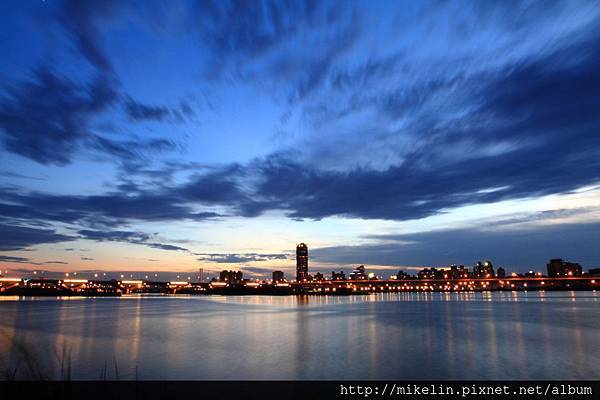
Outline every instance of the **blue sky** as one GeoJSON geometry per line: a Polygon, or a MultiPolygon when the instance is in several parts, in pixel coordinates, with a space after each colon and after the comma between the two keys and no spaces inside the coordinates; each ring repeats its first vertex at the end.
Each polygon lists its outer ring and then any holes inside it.
{"type": "Polygon", "coordinates": [[[312,270],[332,271],[364,264],[385,274],[398,269],[473,263],[486,258],[511,270],[542,269],[549,258],[561,257],[581,262],[586,268],[600,266],[600,55],[600,8],[597,2],[378,2],[252,1],[152,2],[57,1],[47,0],[6,3],[0,16],[0,213],[0,266],[5,270],[91,273],[95,271],[187,273],[237,267],[254,276],[267,276],[273,268],[292,272],[295,243],[309,243],[312,270]]]}

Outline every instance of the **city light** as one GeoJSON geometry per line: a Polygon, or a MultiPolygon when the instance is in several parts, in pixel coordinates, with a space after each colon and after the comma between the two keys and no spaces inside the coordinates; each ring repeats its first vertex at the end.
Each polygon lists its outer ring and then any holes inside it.
{"type": "Polygon", "coordinates": [[[88,283],[88,280],[82,279],[66,279],[62,281],[65,283],[88,283]]]}
{"type": "Polygon", "coordinates": [[[21,282],[22,279],[21,278],[1,277],[0,280],[0,282],[21,282]]]}
{"type": "MultiPolygon", "coordinates": [[[[216,278],[198,276],[198,282],[192,282],[192,275],[170,282],[156,282],[148,281],[149,275],[144,275],[145,280],[137,279],[122,280],[126,274],[120,274],[121,281],[89,281],[85,279],[70,278],[69,275],[77,276],[75,272],[66,272],[64,281],[0,277],[0,290],[4,295],[12,292],[27,293],[29,289],[47,290],[50,295],[52,290],[70,290],[78,294],[95,295],[100,294],[117,296],[138,293],[193,294],[314,294],[327,295],[364,294],[409,291],[429,292],[433,291],[448,292],[470,292],[536,290],[542,290],[550,288],[554,290],[583,290],[596,289],[596,279],[591,279],[597,271],[585,275],[579,265],[559,259],[551,260],[548,266],[548,277],[532,269],[523,274],[511,273],[506,278],[504,269],[498,268],[497,274],[491,261],[479,262],[470,270],[462,266],[440,267],[426,267],[412,276],[403,271],[389,276],[389,280],[385,280],[373,271],[368,271],[364,265],[354,268],[347,278],[344,271],[332,272],[331,279],[318,272],[312,275],[308,269],[304,270],[307,263],[308,245],[300,249],[300,270],[301,280],[285,280],[283,271],[273,271],[273,279],[262,280],[254,277],[244,279],[242,271],[222,270],[216,278]],[[397,279],[406,280],[401,284],[397,279]]],[[[32,276],[38,275],[39,271],[31,271],[32,276]]],[[[99,273],[93,273],[94,278],[98,278],[99,273]]],[[[154,273],[155,278],[160,274],[154,273]]]]}

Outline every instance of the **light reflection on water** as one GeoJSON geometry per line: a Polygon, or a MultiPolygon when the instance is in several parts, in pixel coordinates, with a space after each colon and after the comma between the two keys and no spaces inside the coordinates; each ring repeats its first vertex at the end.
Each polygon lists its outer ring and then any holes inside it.
{"type": "Polygon", "coordinates": [[[36,299],[0,298],[0,367],[19,364],[22,354],[19,345],[23,343],[39,364],[52,373],[63,348],[70,352],[73,379],[99,379],[102,368],[107,365],[109,379],[115,377],[115,363],[121,379],[134,379],[137,366],[139,379],[600,379],[600,294],[596,292],[501,292],[497,293],[391,293],[366,296],[307,297],[277,296],[127,296],[120,298],[36,299]]]}

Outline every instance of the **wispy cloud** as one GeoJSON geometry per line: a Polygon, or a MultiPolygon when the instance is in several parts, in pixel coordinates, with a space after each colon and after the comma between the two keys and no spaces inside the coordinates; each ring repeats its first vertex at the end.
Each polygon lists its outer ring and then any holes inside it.
{"type": "Polygon", "coordinates": [[[144,245],[149,247],[163,250],[178,251],[189,251],[188,249],[178,246],[167,244],[153,242],[155,235],[152,235],[139,232],[127,231],[109,231],[105,230],[101,231],[87,230],[81,230],[77,232],[85,239],[101,242],[109,241],[122,242],[144,245]]]}
{"type": "Polygon", "coordinates": [[[75,237],[57,233],[55,230],[47,229],[41,229],[29,227],[13,225],[0,224],[0,235],[2,236],[2,240],[0,243],[0,251],[20,250],[32,246],[39,244],[64,242],[74,240],[75,237]]]}
{"type": "Polygon", "coordinates": [[[228,263],[235,264],[253,262],[258,262],[274,260],[281,260],[288,259],[290,255],[284,254],[270,254],[248,253],[237,254],[221,253],[196,253],[194,254],[201,257],[197,258],[202,261],[208,261],[218,263],[228,263]]]}
{"type": "Polygon", "coordinates": [[[370,237],[375,243],[353,246],[336,246],[311,250],[311,255],[318,261],[343,264],[348,263],[400,266],[446,266],[452,264],[472,265],[479,260],[491,259],[495,264],[515,269],[531,268],[542,269],[550,258],[564,258],[579,262],[586,267],[595,267],[600,257],[600,250],[594,245],[600,238],[600,223],[585,224],[581,223],[541,226],[508,230],[489,230],[478,228],[451,229],[416,233],[375,235],[370,237]]]}

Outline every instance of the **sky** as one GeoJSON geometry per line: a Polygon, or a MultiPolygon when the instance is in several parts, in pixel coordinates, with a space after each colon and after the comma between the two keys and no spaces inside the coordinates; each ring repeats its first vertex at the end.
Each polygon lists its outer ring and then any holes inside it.
{"type": "Polygon", "coordinates": [[[61,274],[67,272],[173,276],[241,269],[247,277],[268,277],[275,268],[293,277],[295,244],[305,242],[309,247],[309,272],[349,271],[360,264],[383,275],[430,266],[467,265],[486,259],[510,271],[543,270],[550,257],[580,262],[585,269],[600,266],[600,4],[596,2],[398,1],[26,1],[4,3],[0,17],[0,245],[0,268],[6,274],[61,274]]]}

